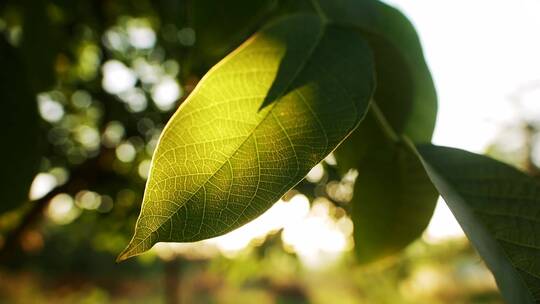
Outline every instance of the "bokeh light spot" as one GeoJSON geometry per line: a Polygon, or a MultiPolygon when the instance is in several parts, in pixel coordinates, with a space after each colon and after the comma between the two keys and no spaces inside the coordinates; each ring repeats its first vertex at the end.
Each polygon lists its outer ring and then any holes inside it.
{"type": "Polygon", "coordinates": [[[55,223],[60,225],[64,225],[70,223],[74,220],[80,215],[81,211],[74,205],[73,198],[67,194],[63,193],[55,196],[51,200],[46,211],[47,217],[55,223]]]}
{"type": "Polygon", "coordinates": [[[54,100],[47,94],[38,94],[38,106],[41,117],[45,120],[49,122],[54,123],[60,121],[64,115],[64,110],[63,106],[59,102],[54,100]]]}
{"type": "Polygon", "coordinates": [[[160,110],[165,111],[171,110],[174,106],[176,101],[180,98],[182,92],[180,87],[177,82],[173,79],[168,77],[164,77],[161,81],[154,86],[152,90],[152,98],[157,106],[160,110]]]}
{"type": "Polygon", "coordinates": [[[124,125],[117,121],[112,121],[108,123],[102,136],[103,143],[105,146],[110,148],[115,147],[120,143],[123,138],[125,134],[125,130],[124,125]]]}
{"type": "Polygon", "coordinates": [[[130,143],[129,142],[125,142],[121,144],[116,148],[116,155],[119,160],[126,163],[131,162],[135,159],[136,153],[135,147],[130,143]]]}
{"type": "Polygon", "coordinates": [[[30,200],[35,200],[39,199],[43,197],[53,189],[57,186],[57,180],[54,175],[47,173],[40,173],[35,176],[30,188],[29,195],[30,200]]]}
{"type": "Polygon", "coordinates": [[[132,46],[139,49],[148,49],[153,48],[156,42],[156,35],[154,31],[150,27],[139,24],[133,24],[134,22],[128,26],[127,30],[129,41],[132,46]]]}
{"type": "Polygon", "coordinates": [[[140,177],[146,180],[148,178],[150,169],[151,161],[149,160],[145,160],[141,161],[138,167],[138,173],[140,177]]]}
{"type": "Polygon", "coordinates": [[[121,62],[117,60],[109,60],[104,64],[102,68],[103,76],[102,85],[105,91],[112,94],[119,94],[126,91],[131,88],[136,84],[137,78],[135,74],[131,69],[126,66],[121,62]]]}

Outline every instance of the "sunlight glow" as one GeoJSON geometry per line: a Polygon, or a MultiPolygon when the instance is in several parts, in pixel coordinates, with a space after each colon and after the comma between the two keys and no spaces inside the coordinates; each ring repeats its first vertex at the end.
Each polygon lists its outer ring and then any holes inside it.
{"type": "Polygon", "coordinates": [[[207,240],[194,243],[158,243],[152,250],[161,258],[167,260],[179,255],[192,259],[204,259],[211,258],[220,253],[228,257],[233,258],[251,245],[261,244],[269,234],[282,230],[281,238],[287,250],[297,254],[304,265],[309,268],[321,268],[334,262],[342,256],[343,252],[352,249],[352,221],[347,217],[342,217],[336,220],[332,216],[336,208],[326,199],[317,199],[311,208],[308,198],[300,194],[296,194],[287,202],[280,200],[258,218],[235,230],[224,235],[207,240]]]}
{"type": "Polygon", "coordinates": [[[103,37],[103,42],[106,47],[110,49],[122,52],[125,52],[129,45],[128,39],[126,36],[119,27],[116,26],[106,31],[103,37]]]}
{"type": "Polygon", "coordinates": [[[47,173],[40,173],[35,176],[30,188],[29,195],[30,200],[37,200],[43,197],[53,189],[57,186],[57,181],[54,175],[47,173]]]}
{"type": "Polygon", "coordinates": [[[145,94],[143,90],[139,88],[131,88],[119,94],[119,98],[126,103],[128,109],[132,112],[140,112],[144,111],[147,107],[148,102],[145,94]]]}
{"type": "Polygon", "coordinates": [[[109,60],[104,64],[102,68],[103,76],[102,85],[105,91],[112,94],[119,94],[126,91],[131,88],[136,84],[137,78],[134,72],[126,66],[121,62],[117,60],[109,60]]]}
{"type": "Polygon", "coordinates": [[[176,101],[180,98],[182,93],[180,87],[176,81],[173,78],[165,77],[161,81],[154,86],[152,90],[152,98],[157,106],[160,110],[165,111],[171,110],[174,106],[176,101]]]}
{"type": "Polygon", "coordinates": [[[293,224],[307,215],[309,211],[309,201],[304,195],[297,195],[288,202],[279,201],[275,204],[266,212],[258,218],[239,228],[225,235],[209,240],[217,245],[222,253],[231,255],[241,250],[251,243],[254,239],[263,239],[268,233],[273,232],[293,224]]]}
{"type": "Polygon", "coordinates": [[[144,160],[140,162],[138,168],[138,173],[140,177],[146,180],[148,178],[150,169],[151,161],[149,160],[144,160]]]}
{"type": "Polygon", "coordinates": [[[123,138],[125,134],[125,129],[123,125],[119,122],[117,121],[112,121],[107,124],[107,125],[103,134],[102,137],[103,144],[107,147],[111,148],[116,146],[120,143],[123,138]]]}
{"type": "Polygon", "coordinates": [[[326,199],[320,198],[315,200],[309,213],[303,219],[285,227],[282,234],[282,238],[285,245],[298,255],[303,264],[307,267],[312,268],[321,268],[336,261],[341,256],[344,251],[349,250],[352,246],[351,238],[353,227],[352,222],[348,217],[343,217],[336,221],[331,215],[331,209],[335,207],[326,199]]]}
{"type": "Polygon", "coordinates": [[[60,121],[64,115],[64,110],[63,106],[59,102],[54,100],[47,94],[39,94],[37,98],[38,98],[38,106],[41,117],[45,120],[52,123],[60,121]]]}
{"type": "Polygon", "coordinates": [[[130,24],[127,29],[128,36],[130,44],[135,48],[144,49],[149,49],[153,48],[156,42],[156,35],[154,31],[150,27],[146,26],[138,25],[132,25],[130,24]]]}
{"type": "Polygon", "coordinates": [[[134,69],[138,76],[144,84],[154,84],[158,82],[160,78],[163,73],[161,66],[159,64],[148,62],[144,57],[140,57],[134,60],[133,65],[134,69]]]}
{"type": "Polygon", "coordinates": [[[389,3],[397,6],[411,19],[417,30],[421,39],[425,55],[436,85],[439,98],[439,113],[434,138],[436,144],[458,147],[475,152],[482,152],[506,124],[515,120],[516,116],[515,102],[509,97],[518,89],[529,83],[539,81],[540,59],[540,39],[536,39],[540,25],[540,2],[536,0],[497,1],[481,0],[472,1],[388,0],[389,3]],[[480,23],[478,12],[482,12],[480,23]],[[454,17],[459,15],[459,23],[454,17]]]}
{"type": "Polygon", "coordinates": [[[116,155],[119,160],[123,162],[131,162],[135,159],[136,155],[136,151],[134,147],[131,143],[127,142],[125,142],[121,144],[116,148],[116,155]]]}
{"type": "Polygon", "coordinates": [[[459,238],[464,237],[464,233],[450,210],[442,198],[439,198],[434,213],[428,228],[424,233],[423,238],[426,242],[431,243],[437,243],[442,242],[448,239],[459,238]]]}
{"type": "Polygon", "coordinates": [[[336,166],[337,165],[337,161],[334,154],[332,153],[330,153],[324,160],[326,163],[332,166],[336,166]]]}
{"type": "Polygon", "coordinates": [[[58,185],[62,185],[66,183],[67,182],[69,178],[69,174],[68,170],[62,167],[53,167],[49,172],[56,180],[56,184],[58,185]]]}
{"type": "Polygon", "coordinates": [[[92,210],[96,210],[101,204],[101,197],[98,193],[90,191],[85,190],[83,191],[78,192],[75,198],[75,202],[77,206],[83,209],[92,210]]]}
{"type": "Polygon", "coordinates": [[[200,258],[210,258],[220,253],[228,257],[234,257],[247,247],[254,242],[261,243],[269,233],[275,232],[304,218],[309,212],[309,201],[304,195],[297,195],[287,202],[280,200],[259,217],[243,226],[224,235],[203,241],[194,243],[158,243],[153,249],[159,257],[166,259],[170,258],[175,254],[181,254],[189,258],[195,259],[200,258]]]}
{"type": "Polygon", "coordinates": [[[88,150],[92,151],[98,149],[100,144],[100,136],[97,130],[97,129],[90,127],[86,125],[79,125],[75,130],[76,139],[88,150]]]}
{"type": "Polygon", "coordinates": [[[320,163],[318,164],[310,170],[306,176],[306,180],[307,180],[312,183],[316,183],[320,181],[323,178],[324,174],[324,167],[320,163]]]}

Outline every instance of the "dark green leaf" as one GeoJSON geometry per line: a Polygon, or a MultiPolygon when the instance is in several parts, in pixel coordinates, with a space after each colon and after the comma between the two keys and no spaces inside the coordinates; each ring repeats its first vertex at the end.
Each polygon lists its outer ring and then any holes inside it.
{"type": "Polygon", "coordinates": [[[419,40],[413,26],[400,12],[378,1],[344,0],[313,0],[313,4],[335,23],[345,27],[358,29],[368,41],[374,53],[376,66],[377,84],[371,114],[357,129],[335,152],[336,158],[341,171],[346,171],[351,168],[357,168],[359,172],[352,203],[355,241],[357,254],[361,262],[368,262],[397,252],[420,235],[428,224],[436,203],[437,195],[414,152],[405,145],[400,138],[403,134],[415,142],[423,142],[430,141],[435,121],[437,101],[433,82],[423,57],[419,40]]]}
{"type": "Polygon", "coordinates": [[[326,25],[320,18],[313,15],[299,15],[284,19],[259,32],[210,70],[169,122],[163,132],[153,159],[142,208],[133,239],[118,260],[144,252],[160,241],[195,241],[220,235],[239,227],[263,213],[288,190],[300,181],[309,170],[333,150],[358,124],[365,114],[374,84],[372,60],[367,44],[355,32],[326,25]]]}
{"type": "Polygon", "coordinates": [[[351,164],[341,162],[337,164],[346,168],[353,164],[358,170],[358,175],[354,189],[351,214],[354,225],[355,250],[360,263],[367,263],[396,253],[420,235],[427,226],[433,212],[438,196],[418,158],[407,142],[398,138],[391,138],[383,131],[384,127],[380,124],[376,109],[371,109],[359,128],[335,152],[338,161],[355,159],[357,163],[351,164]],[[363,145],[369,143],[368,148],[363,145]]]}
{"type": "Polygon", "coordinates": [[[540,303],[540,186],[536,180],[510,166],[486,157],[457,149],[426,145],[418,148],[429,176],[443,197],[470,240],[493,273],[504,298],[510,303],[540,303]]]}
{"type": "MultiPolygon", "coordinates": [[[[184,43],[193,38],[193,44],[189,53],[190,55],[184,63],[183,68],[193,70],[198,73],[204,72],[236,47],[258,28],[276,5],[276,0],[260,0],[256,1],[246,0],[216,1],[212,0],[198,0],[185,3],[184,19],[186,27],[193,30],[194,37],[186,37],[190,32],[180,32],[181,40],[180,42],[184,43]]],[[[172,16],[172,18],[179,19],[179,16],[172,16]]]]}
{"type": "Polygon", "coordinates": [[[430,142],[435,123],[437,108],[437,100],[434,85],[428,68],[424,59],[420,42],[413,26],[407,18],[399,11],[381,2],[372,0],[312,0],[332,22],[344,26],[358,29],[368,41],[373,51],[376,65],[377,87],[374,98],[387,120],[397,133],[404,133],[414,142],[430,142]]]}

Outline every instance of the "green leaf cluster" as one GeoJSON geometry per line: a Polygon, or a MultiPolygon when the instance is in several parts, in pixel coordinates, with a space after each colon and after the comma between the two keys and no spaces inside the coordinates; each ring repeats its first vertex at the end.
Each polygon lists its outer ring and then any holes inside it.
{"type": "MultiPolygon", "coordinates": [[[[505,298],[511,303],[535,303],[540,301],[540,245],[537,238],[540,220],[539,185],[529,176],[490,158],[454,149],[430,145],[437,112],[437,99],[433,82],[423,56],[419,40],[413,26],[399,11],[378,1],[360,0],[314,0],[251,3],[253,10],[262,13],[219,16],[224,20],[240,20],[201,32],[200,47],[215,52],[194,54],[212,63],[254,27],[272,19],[222,60],[211,68],[169,121],[162,134],[153,158],[141,210],[133,238],[118,259],[123,260],[147,251],[157,242],[191,242],[222,235],[254,219],[303,179],[309,170],[334,151],[340,173],[353,169],[358,171],[350,215],[355,225],[354,236],[358,261],[365,263],[395,254],[421,235],[430,220],[437,198],[441,194],[494,275],[505,298]],[[215,42],[217,48],[208,47],[215,42]]],[[[216,7],[202,1],[195,15],[195,28],[206,12],[214,17],[216,7]]]]}

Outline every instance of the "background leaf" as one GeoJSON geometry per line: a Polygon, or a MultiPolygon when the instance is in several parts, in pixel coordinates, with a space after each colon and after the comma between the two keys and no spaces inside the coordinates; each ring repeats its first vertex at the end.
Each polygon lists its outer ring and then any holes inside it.
{"type": "Polygon", "coordinates": [[[465,232],[494,275],[503,296],[509,303],[540,303],[540,229],[540,185],[531,177],[507,165],[484,156],[478,155],[457,149],[427,145],[418,147],[429,176],[443,197],[465,232]]]}
{"type": "Polygon", "coordinates": [[[163,132],[155,154],[141,212],[133,239],[119,258],[121,260],[143,252],[159,241],[195,241],[221,235],[246,223],[264,212],[288,190],[301,180],[309,170],[333,150],[358,124],[365,114],[373,88],[372,59],[367,45],[355,32],[326,25],[315,15],[300,15],[281,20],[257,34],[212,69],[171,119],[163,132]]]}
{"type": "Polygon", "coordinates": [[[437,110],[437,98],[432,78],[424,59],[421,44],[414,28],[410,22],[400,11],[381,2],[370,0],[313,0],[324,12],[332,22],[344,26],[358,29],[369,43],[374,55],[377,74],[377,88],[375,92],[374,99],[390,124],[396,132],[405,134],[414,142],[429,142],[434,128],[437,110]]]}
{"type": "Polygon", "coordinates": [[[370,110],[369,119],[364,120],[359,127],[334,153],[342,173],[354,167],[359,171],[352,202],[352,218],[355,225],[354,234],[357,254],[360,262],[369,262],[395,253],[421,235],[428,224],[431,217],[438,197],[417,157],[400,139],[402,135],[415,142],[429,142],[434,128],[437,108],[437,100],[434,85],[422,53],[420,42],[414,28],[405,16],[397,10],[378,1],[328,0],[313,0],[333,23],[359,30],[369,43],[373,51],[376,65],[377,85],[373,102],[377,107],[370,110]]]}
{"type": "Polygon", "coordinates": [[[394,141],[385,134],[377,121],[375,113],[372,109],[362,123],[363,128],[353,133],[352,138],[347,140],[336,152],[336,156],[341,156],[340,151],[346,150],[354,151],[357,143],[362,141],[370,144],[368,153],[357,160],[356,166],[358,173],[354,189],[351,215],[354,225],[355,250],[359,263],[368,263],[396,253],[420,236],[429,223],[438,197],[438,193],[431,183],[419,159],[406,141],[399,139],[394,141]]]}
{"type": "Polygon", "coordinates": [[[2,70],[0,74],[0,98],[2,107],[7,114],[0,121],[0,127],[2,131],[2,146],[0,150],[0,158],[2,162],[0,185],[0,213],[11,209],[28,200],[29,187],[36,172],[40,161],[39,120],[35,99],[29,80],[24,72],[24,68],[17,51],[2,38],[0,38],[0,66],[2,70]]]}

